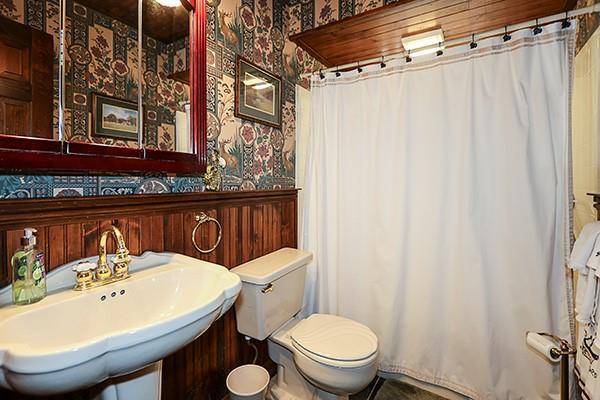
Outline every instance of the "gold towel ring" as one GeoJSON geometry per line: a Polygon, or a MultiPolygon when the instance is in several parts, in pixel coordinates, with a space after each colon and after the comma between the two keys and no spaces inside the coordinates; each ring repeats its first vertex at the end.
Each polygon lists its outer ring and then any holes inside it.
{"type": "Polygon", "coordinates": [[[203,212],[202,212],[195,216],[197,223],[192,232],[192,241],[194,246],[199,252],[204,253],[209,253],[215,250],[220,243],[222,236],[222,229],[221,225],[218,220],[209,216],[203,212]],[[211,221],[216,223],[218,227],[218,235],[215,245],[208,249],[202,249],[197,245],[196,240],[196,233],[199,227],[204,223],[211,221]]]}

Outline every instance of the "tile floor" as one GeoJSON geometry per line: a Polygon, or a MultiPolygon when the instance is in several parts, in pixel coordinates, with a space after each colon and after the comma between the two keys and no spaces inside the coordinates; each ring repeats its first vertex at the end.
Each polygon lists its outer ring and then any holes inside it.
{"type": "Polygon", "coordinates": [[[444,400],[444,398],[405,383],[391,380],[378,379],[376,378],[368,388],[357,394],[350,397],[350,400],[444,400]]]}

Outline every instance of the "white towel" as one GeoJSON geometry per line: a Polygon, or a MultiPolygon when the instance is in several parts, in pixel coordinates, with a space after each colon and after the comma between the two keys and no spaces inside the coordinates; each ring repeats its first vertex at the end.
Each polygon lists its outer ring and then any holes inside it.
{"type": "Polygon", "coordinates": [[[578,279],[576,302],[576,320],[583,324],[589,324],[592,322],[592,318],[595,317],[597,305],[598,287],[598,279],[595,274],[591,273],[585,275],[580,275],[578,279]]]}
{"type": "Polygon", "coordinates": [[[600,310],[598,306],[600,290],[600,222],[594,222],[584,226],[575,244],[568,265],[579,273],[577,287],[576,306],[577,320],[580,324],[578,338],[575,372],[584,399],[597,399],[600,392],[600,378],[598,374],[600,367],[600,350],[597,326],[600,310]]]}
{"type": "Polygon", "coordinates": [[[583,324],[596,323],[595,319],[596,309],[598,306],[598,276],[600,276],[600,236],[597,236],[594,247],[586,264],[587,269],[579,270],[579,278],[577,281],[577,293],[575,297],[575,311],[577,315],[577,320],[583,324]]]}
{"type": "Polygon", "coordinates": [[[598,281],[595,277],[600,276],[600,221],[596,221],[585,225],[576,241],[570,256],[569,262],[569,266],[579,273],[575,308],[577,321],[583,324],[589,324],[595,316],[598,300],[598,281]]]}
{"type": "Polygon", "coordinates": [[[599,398],[598,393],[600,393],[600,377],[597,371],[600,367],[600,351],[598,350],[596,342],[598,341],[596,327],[592,325],[582,325],[579,330],[576,359],[574,371],[576,376],[576,381],[581,389],[581,398],[585,400],[596,400],[599,398]]]}
{"type": "Polygon", "coordinates": [[[586,265],[589,269],[593,270],[592,272],[596,275],[600,274],[600,237],[599,235],[595,242],[595,244],[587,262],[586,265]]]}
{"type": "Polygon", "coordinates": [[[573,269],[578,271],[583,274],[587,274],[587,265],[595,245],[600,232],[600,221],[596,221],[585,225],[575,243],[569,261],[569,266],[573,269]]]}

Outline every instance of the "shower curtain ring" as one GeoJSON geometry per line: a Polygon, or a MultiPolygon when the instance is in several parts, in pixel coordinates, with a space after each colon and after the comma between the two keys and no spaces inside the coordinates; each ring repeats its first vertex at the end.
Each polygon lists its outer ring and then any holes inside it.
{"type": "Polygon", "coordinates": [[[381,68],[385,68],[386,67],[386,63],[384,61],[384,57],[382,54],[380,66],[381,68]]]}
{"type": "Polygon", "coordinates": [[[571,22],[568,18],[568,11],[566,11],[565,14],[565,19],[563,20],[561,25],[562,29],[565,29],[570,27],[571,26],[571,22]]]}
{"type": "Polygon", "coordinates": [[[508,34],[508,26],[505,26],[505,35],[503,37],[503,41],[506,42],[510,40],[511,40],[512,36],[508,34]]]}
{"type": "Polygon", "coordinates": [[[475,41],[475,34],[472,34],[472,42],[470,44],[470,48],[473,49],[477,48],[478,44],[475,41]]]}
{"type": "Polygon", "coordinates": [[[321,80],[325,78],[325,76],[322,71],[322,69],[319,70],[319,75],[321,80]]]}
{"type": "Polygon", "coordinates": [[[410,50],[408,50],[407,53],[406,59],[406,63],[410,63],[412,60],[412,58],[410,56],[410,50]]]}
{"type": "Polygon", "coordinates": [[[543,29],[539,26],[539,19],[536,18],[536,25],[534,29],[533,28],[533,33],[534,35],[538,35],[538,34],[542,33],[543,29]]]}

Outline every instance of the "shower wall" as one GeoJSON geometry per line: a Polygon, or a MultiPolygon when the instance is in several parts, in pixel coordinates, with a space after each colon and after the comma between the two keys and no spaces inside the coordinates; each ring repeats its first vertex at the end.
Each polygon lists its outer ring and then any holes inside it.
{"type": "Polygon", "coordinates": [[[573,188],[575,199],[573,229],[576,237],[585,224],[596,220],[596,211],[593,206],[592,198],[587,193],[593,192],[600,193],[600,161],[599,157],[600,149],[600,116],[598,112],[599,108],[600,70],[600,29],[596,29],[590,38],[578,53],[575,59],[574,84],[572,102],[573,130],[572,138],[573,170],[573,188]]]}

